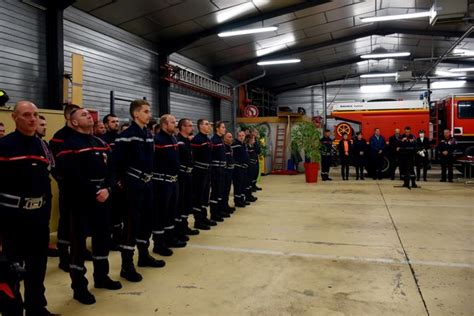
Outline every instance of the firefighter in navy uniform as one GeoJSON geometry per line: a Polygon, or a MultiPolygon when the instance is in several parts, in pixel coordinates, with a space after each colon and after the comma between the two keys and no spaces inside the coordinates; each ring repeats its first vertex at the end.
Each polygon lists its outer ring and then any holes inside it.
{"type": "Polygon", "coordinates": [[[258,198],[252,195],[253,189],[257,179],[258,175],[258,155],[254,147],[255,143],[255,138],[251,135],[246,136],[246,148],[248,153],[249,161],[247,171],[247,176],[245,189],[245,193],[246,201],[251,202],[255,202],[258,198]]]}
{"type": "Polygon", "coordinates": [[[423,170],[423,181],[427,181],[427,172],[429,163],[429,159],[428,152],[430,148],[429,140],[425,136],[424,130],[419,130],[418,135],[420,136],[416,140],[416,152],[415,159],[416,167],[417,181],[420,181],[421,174],[421,170],[423,170]]]}
{"type": "Polygon", "coordinates": [[[193,122],[189,119],[183,118],[178,123],[178,128],[179,132],[177,136],[178,152],[179,156],[180,166],[178,177],[179,189],[179,194],[178,207],[176,219],[181,219],[181,221],[177,220],[176,223],[181,234],[190,235],[198,235],[200,230],[190,229],[188,222],[188,217],[192,212],[192,194],[193,190],[192,183],[193,158],[190,137],[193,130],[193,122]]]}
{"type": "MultiPolygon", "coordinates": [[[[260,134],[258,130],[257,129],[253,129],[251,132],[251,134],[255,139],[255,143],[254,145],[257,156],[259,158],[262,153],[262,151],[260,141],[260,134]]],[[[263,190],[262,189],[262,188],[257,186],[255,181],[255,183],[252,190],[254,192],[263,190]]],[[[257,180],[260,172],[260,169],[256,172],[257,176],[257,180]]],[[[257,164],[258,168],[260,167],[259,163],[257,164]]]]}
{"type": "MultiPolygon", "coordinates": [[[[69,216],[69,212],[66,207],[63,189],[62,177],[57,169],[53,167],[52,174],[58,184],[59,194],[59,216],[57,232],[57,246],[59,257],[59,268],[66,272],[69,272],[69,249],[70,245],[69,238],[69,227],[70,223],[69,216]]],[[[70,125],[70,113],[80,108],[78,105],[72,104],[66,104],[64,108],[64,117],[66,121],[65,126],[58,130],[50,141],[50,147],[54,157],[61,151],[61,148],[67,138],[68,138],[73,134],[73,130],[70,125]]],[[[88,259],[91,259],[89,255],[88,259]]]]}
{"type": "Polygon", "coordinates": [[[142,276],[136,271],[133,260],[134,250],[136,244],[139,252],[138,267],[164,267],[165,261],[157,260],[150,255],[148,250],[152,227],[153,197],[152,177],[153,165],[154,141],[150,131],[145,127],[151,117],[151,111],[149,103],[145,100],[136,100],[130,103],[130,114],[133,120],[130,126],[116,138],[113,158],[115,165],[118,180],[125,194],[125,213],[123,218],[124,226],[120,247],[122,259],[121,276],[131,282],[138,282],[142,280],[142,276]]]}
{"type": "MultiPolygon", "coordinates": [[[[116,189],[112,192],[111,201],[109,202],[112,206],[111,219],[111,242],[110,246],[111,250],[119,250],[121,232],[123,224],[122,219],[124,211],[123,206],[125,203],[124,196],[124,192],[116,186],[116,189]]],[[[107,132],[100,138],[104,141],[110,146],[111,150],[111,154],[112,156],[114,151],[115,145],[115,141],[119,134],[119,129],[120,123],[119,119],[116,115],[112,114],[108,114],[102,119],[107,132]]]]}
{"type": "Polygon", "coordinates": [[[235,167],[235,161],[233,155],[233,151],[231,147],[233,142],[233,138],[232,133],[228,132],[224,136],[223,140],[225,145],[226,165],[224,171],[224,185],[222,199],[222,203],[225,212],[232,214],[236,210],[235,207],[231,207],[229,204],[229,197],[232,184],[233,175],[235,167]]]}
{"type": "Polygon", "coordinates": [[[233,179],[234,191],[234,203],[236,207],[245,207],[250,203],[245,201],[245,190],[247,175],[247,171],[249,160],[248,153],[244,144],[245,134],[244,130],[237,133],[237,139],[233,143],[231,147],[233,153],[233,157],[235,162],[234,167],[233,179]]]}
{"type": "Polygon", "coordinates": [[[214,128],[215,132],[211,139],[212,156],[211,165],[211,185],[210,206],[211,220],[218,222],[222,222],[224,217],[231,217],[227,212],[225,212],[222,199],[224,186],[224,170],[226,163],[225,147],[222,139],[226,131],[224,122],[219,121],[215,123],[214,128]]]}
{"type": "Polygon", "coordinates": [[[115,185],[115,179],[112,170],[109,166],[109,158],[110,148],[105,142],[90,134],[94,123],[91,114],[85,109],[78,109],[70,113],[70,123],[74,131],[64,142],[61,150],[57,155],[57,165],[63,180],[63,191],[66,202],[66,207],[70,212],[70,239],[71,245],[70,274],[72,282],[71,286],[74,292],[74,299],[86,305],[95,304],[95,297],[87,289],[88,281],[85,275],[87,271],[84,264],[86,247],[87,230],[90,229],[92,240],[92,254],[94,270],[94,288],[103,288],[113,290],[117,290],[122,287],[120,282],[111,280],[109,276],[109,264],[108,260],[110,235],[109,231],[110,205],[108,200],[112,189],[115,185]]]}
{"type": "Polygon", "coordinates": [[[321,177],[323,181],[329,181],[333,180],[329,177],[329,173],[332,159],[332,140],[330,137],[330,130],[326,129],[324,132],[324,135],[320,141],[321,145],[321,177]]]}
{"type": "MultiPolygon", "coordinates": [[[[50,167],[54,163],[48,149],[35,134],[38,123],[38,109],[33,103],[26,101],[20,101],[15,106],[12,116],[16,125],[15,131],[0,139],[0,237],[3,254],[7,260],[19,266],[24,265],[26,271],[24,279],[24,302],[23,306],[26,311],[26,315],[52,315],[46,308],[47,302],[45,296],[44,280],[46,271],[49,236],[49,224],[51,209],[51,202],[50,167]]],[[[14,285],[14,295],[21,301],[20,284],[18,280],[14,285]]],[[[22,311],[19,315],[23,315],[22,311]]]]}
{"type": "Polygon", "coordinates": [[[410,181],[411,183],[411,187],[416,188],[418,187],[415,180],[415,172],[414,168],[415,164],[414,160],[417,146],[416,142],[416,138],[411,132],[411,128],[407,126],[404,131],[404,134],[400,138],[399,148],[400,169],[403,173],[403,178],[404,182],[403,187],[410,188],[410,181]]]}
{"type": "Polygon", "coordinates": [[[441,170],[441,178],[440,182],[444,182],[448,179],[449,182],[453,182],[453,173],[454,153],[457,143],[454,137],[451,136],[451,132],[449,129],[445,129],[443,133],[443,137],[441,138],[438,146],[437,147],[438,154],[440,158],[442,172],[441,170]]]}
{"type": "Polygon", "coordinates": [[[168,248],[181,248],[186,246],[187,243],[177,238],[175,227],[175,223],[179,191],[178,178],[178,174],[180,166],[177,141],[174,135],[176,127],[176,120],[174,116],[167,114],[160,117],[160,131],[156,134],[154,139],[155,147],[153,177],[155,198],[153,215],[154,215],[152,231],[153,233],[154,246],[153,251],[163,256],[170,256],[174,253],[168,248]]]}
{"type": "Polygon", "coordinates": [[[211,160],[211,143],[208,137],[210,130],[210,125],[208,121],[200,118],[197,122],[199,133],[192,139],[191,144],[193,152],[194,166],[192,174],[193,186],[193,212],[195,219],[195,228],[203,230],[209,230],[211,226],[217,225],[215,221],[209,220],[207,217],[207,207],[209,199],[210,169],[209,171],[211,160]]]}

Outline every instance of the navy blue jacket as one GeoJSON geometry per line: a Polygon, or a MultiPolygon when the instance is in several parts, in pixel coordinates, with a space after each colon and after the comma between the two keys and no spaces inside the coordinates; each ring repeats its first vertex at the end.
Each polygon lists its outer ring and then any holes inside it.
{"type": "Polygon", "coordinates": [[[132,122],[129,128],[123,131],[115,141],[115,145],[113,158],[115,162],[117,174],[119,178],[123,177],[129,167],[139,170],[144,173],[151,174],[153,169],[154,141],[150,131],[145,126],[142,130],[135,122],[132,122]]]}
{"type": "Polygon", "coordinates": [[[229,170],[234,168],[235,161],[233,155],[233,151],[231,145],[224,144],[225,148],[226,164],[225,168],[229,170]]]}
{"type": "Polygon", "coordinates": [[[441,138],[438,146],[437,147],[438,152],[443,156],[441,153],[444,151],[448,151],[448,156],[452,156],[456,148],[457,143],[454,137],[450,137],[446,139],[443,135],[443,138],[441,138]]]}
{"type": "Polygon", "coordinates": [[[217,167],[225,167],[226,163],[226,156],[225,149],[222,137],[217,135],[218,134],[214,134],[211,139],[212,157],[212,166],[217,167]]]}
{"type": "Polygon", "coordinates": [[[63,176],[64,188],[66,194],[76,202],[88,202],[95,201],[96,192],[103,188],[108,188],[110,192],[115,185],[115,179],[111,168],[109,168],[110,160],[110,147],[102,140],[90,134],[85,134],[74,131],[63,144],[61,151],[57,155],[57,167],[63,176]]]}
{"type": "Polygon", "coordinates": [[[155,140],[154,169],[154,173],[164,174],[172,176],[178,175],[180,164],[178,150],[178,143],[175,136],[169,134],[162,130],[155,135],[155,140]]]}
{"type": "Polygon", "coordinates": [[[258,155],[255,149],[254,145],[247,144],[246,146],[249,158],[249,162],[252,164],[257,164],[258,162],[258,155]]]}
{"type": "Polygon", "coordinates": [[[238,140],[235,140],[231,147],[233,152],[233,157],[235,161],[235,164],[241,167],[247,167],[249,163],[249,156],[246,147],[243,143],[238,140]]]}
{"type": "Polygon", "coordinates": [[[188,137],[185,137],[179,133],[178,133],[177,137],[178,151],[180,166],[181,171],[183,171],[183,173],[186,168],[192,168],[194,163],[193,159],[193,155],[191,146],[191,142],[188,137]]]}
{"type": "Polygon", "coordinates": [[[321,145],[321,155],[326,156],[331,156],[332,154],[332,141],[330,137],[324,137],[326,136],[322,137],[320,141],[321,145]]]}
{"type": "Polygon", "coordinates": [[[194,165],[208,168],[211,162],[211,158],[212,152],[211,143],[207,135],[199,133],[192,139],[191,143],[194,161],[194,165]]]}
{"type": "Polygon", "coordinates": [[[18,131],[15,131],[0,139],[0,193],[33,198],[42,197],[51,198],[51,190],[49,174],[51,160],[51,155],[47,153],[48,149],[42,141],[42,140],[35,136],[26,136],[18,131]]]}
{"type": "Polygon", "coordinates": [[[378,140],[375,135],[371,137],[370,142],[370,147],[372,155],[374,155],[378,154],[378,151],[381,150],[383,151],[385,147],[385,141],[384,137],[380,135],[378,138],[378,140]]]}
{"type": "Polygon", "coordinates": [[[414,155],[415,152],[417,147],[416,138],[416,136],[412,134],[407,135],[403,134],[402,136],[401,134],[399,140],[400,154],[405,155],[414,155]]]}

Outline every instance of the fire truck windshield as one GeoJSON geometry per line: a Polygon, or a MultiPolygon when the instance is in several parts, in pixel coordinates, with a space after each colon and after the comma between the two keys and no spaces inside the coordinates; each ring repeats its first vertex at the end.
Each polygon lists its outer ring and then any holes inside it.
{"type": "Polygon", "coordinates": [[[459,101],[458,104],[458,117],[462,119],[463,118],[474,118],[474,101],[459,101]]]}

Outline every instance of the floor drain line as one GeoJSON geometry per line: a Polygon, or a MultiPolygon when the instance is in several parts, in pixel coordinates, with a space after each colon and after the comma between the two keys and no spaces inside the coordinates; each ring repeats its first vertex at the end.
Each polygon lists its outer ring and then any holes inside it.
{"type": "Polygon", "coordinates": [[[406,261],[410,269],[413,278],[420,296],[426,312],[428,316],[430,315],[426,302],[423,295],[417,278],[413,267],[404,246],[400,236],[399,231],[394,221],[391,213],[383,193],[379,184],[377,183],[379,190],[384,202],[387,211],[391,221],[396,233],[398,239],[402,248],[405,258],[406,261]]]}

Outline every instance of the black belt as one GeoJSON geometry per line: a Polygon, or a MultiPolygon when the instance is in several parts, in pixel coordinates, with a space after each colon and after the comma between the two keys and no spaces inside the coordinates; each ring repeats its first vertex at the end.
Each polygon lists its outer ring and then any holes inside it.
{"type": "Polygon", "coordinates": [[[152,174],[146,173],[140,170],[130,167],[129,167],[126,173],[127,174],[140,180],[146,183],[150,182],[152,179],[152,174]]]}
{"type": "Polygon", "coordinates": [[[172,183],[174,183],[178,181],[178,175],[171,175],[167,174],[153,173],[153,180],[160,181],[164,181],[172,183]]]}
{"type": "Polygon", "coordinates": [[[35,210],[39,209],[45,205],[46,201],[44,196],[38,197],[24,197],[18,196],[2,193],[0,193],[0,205],[6,206],[6,207],[22,209],[27,210],[35,210]]]}

